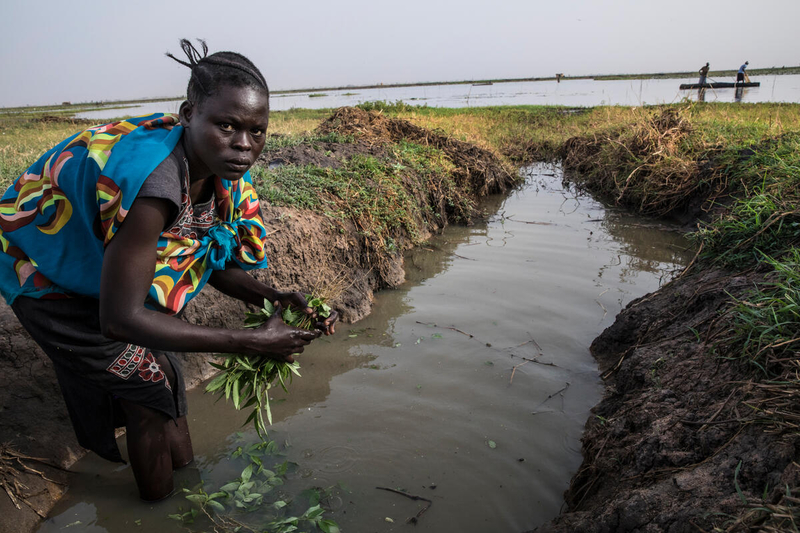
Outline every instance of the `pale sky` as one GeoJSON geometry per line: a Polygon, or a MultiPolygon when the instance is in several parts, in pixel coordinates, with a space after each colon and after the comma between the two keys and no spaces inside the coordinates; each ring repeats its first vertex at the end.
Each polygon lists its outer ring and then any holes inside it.
{"type": "Polygon", "coordinates": [[[148,0],[92,2],[81,0],[0,0],[0,106],[35,105],[184,95],[190,71],[164,56],[165,51],[180,55],[179,38],[206,38],[211,51],[232,50],[246,55],[262,70],[272,90],[373,84],[553,76],[557,72],[573,75],[694,71],[708,61],[713,69],[735,69],[747,59],[751,68],[800,65],[800,0],[405,0],[401,2],[375,0],[297,1],[194,0],[190,1],[148,0]]]}

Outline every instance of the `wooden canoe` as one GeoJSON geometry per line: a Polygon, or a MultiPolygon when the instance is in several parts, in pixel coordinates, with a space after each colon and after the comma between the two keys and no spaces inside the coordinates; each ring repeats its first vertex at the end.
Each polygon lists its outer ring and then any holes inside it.
{"type": "Polygon", "coordinates": [[[743,87],[759,87],[761,82],[746,82],[742,83],[728,82],[715,82],[702,84],[697,83],[691,84],[680,84],[680,90],[691,89],[709,88],[712,89],[728,88],[743,87]]]}

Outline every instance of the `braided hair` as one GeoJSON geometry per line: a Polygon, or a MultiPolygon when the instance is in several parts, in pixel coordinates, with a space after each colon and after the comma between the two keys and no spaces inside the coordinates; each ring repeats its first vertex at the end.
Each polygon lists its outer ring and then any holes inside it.
{"type": "Polygon", "coordinates": [[[235,52],[223,51],[208,55],[208,48],[205,40],[197,39],[202,48],[202,55],[188,39],[180,39],[180,45],[189,61],[180,60],[168,51],[166,55],[181,64],[191,69],[191,74],[187,88],[187,100],[196,105],[201,104],[207,97],[217,94],[222,86],[250,87],[263,91],[268,97],[269,91],[265,78],[254,64],[244,56],[235,52]]]}

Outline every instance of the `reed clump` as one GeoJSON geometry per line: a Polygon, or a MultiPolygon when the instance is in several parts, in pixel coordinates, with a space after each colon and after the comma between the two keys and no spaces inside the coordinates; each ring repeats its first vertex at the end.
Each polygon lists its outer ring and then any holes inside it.
{"type": "Polygon", "coordinates": [[[704,169],[702,160],[696,158],[697,151],[708,157],[709,146],[697,146],[698,139],[693,134],[695,130],[686,107],[667,107],[654,110],[640,109],[628,124],[588,135],[568,139],[560,150],[564,168],[576,184],[615,203],[649,215],[665,215],[687,207],[691,200],[699,196],[707,197],[724,188],[718,173],[704,169]]]}

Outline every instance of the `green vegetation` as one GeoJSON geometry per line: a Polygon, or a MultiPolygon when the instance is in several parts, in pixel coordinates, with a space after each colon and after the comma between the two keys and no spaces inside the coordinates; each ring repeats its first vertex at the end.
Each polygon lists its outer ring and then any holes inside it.
{"type": "Polygon", "coordinates": [[[192,505],[188,510],[180,509],[169,517],[179,522],[188,531],[195,531],[209,522],[213,531],[220,533],[247,531],[270,533],[285,533],[305,531],[321,531],[325,533],[339,533],[339,527],[333,520],[322,518],[325,511],[320,504],[323,490],[315,487],[302,492],[309,500],[309,507],[301,514],[296,516],[289,513],[293,503],[280,489],[293,465],[287,461],[277,462],[274,457],[283,455],[275,441],[262,441],[245,446],[239,446],[231,455],[231,460],[247,459],[247,464],[238,478],[223,484],[215,490],[206,490],[203,483],[191,489],[184,488],[185,497],[192,505]]]}
{"type": "Polygon", "coordinates": [[[259,196],[274,205],[287,206],[316,211],[341,224],[351,222],[360,235],[372,243],[374,248],[396,253],[394,235],[401,229],[414,244],[426,233],[425,223],[441,224],[435,220],[448,215],[457,220],[467,220],[472,213],[473,202],[452,177],[453,165],[440,150],[403,141],[389,148],[388,160],[359,154],[345,160],[339,168],[287,165],[272,169],[257,167],[253,169],[254,184],[259,196]],[[426,202],[420,203],[413,193],[426,195],[426,191],[434,187],[443,197],[445,213],[434,211],[434,207],[426,202]]]}
{"type": "MultiPolygon", "coordinates": [[[[266,411],[268,424],[273,424],[269,398],[270,389],[277,383],[288,393],[287,384],[291,383],[294,375],[300,376],[298,362],[289,363],[278,361],[267,356],[251,356],[235,354],[225,354],[223,363],[210,363],[222,373],[206,385],[206,392],[216,393],[227,400],[232,399],[234,408],[238,410],[252,407],[252,411],[244,425],[252,421],[257,433],[262,439],[266,441],[267,431],[263,416],[266,411]]],[[[314,328],[314,319],[303,311],[287,308],[282,311],[281,319],[287,324],[296,327],[310,330],[314,328]]],[[[265,300],[263,309],[256,313],[246,313],[245,327],[252,328],[262,326],[277,310],[270,301],[265,300]]],[[[318,317],[326,318],[330,316],[331,308],[326,304],[324,299],[307,295],[308,303],[318,317]]]]}

